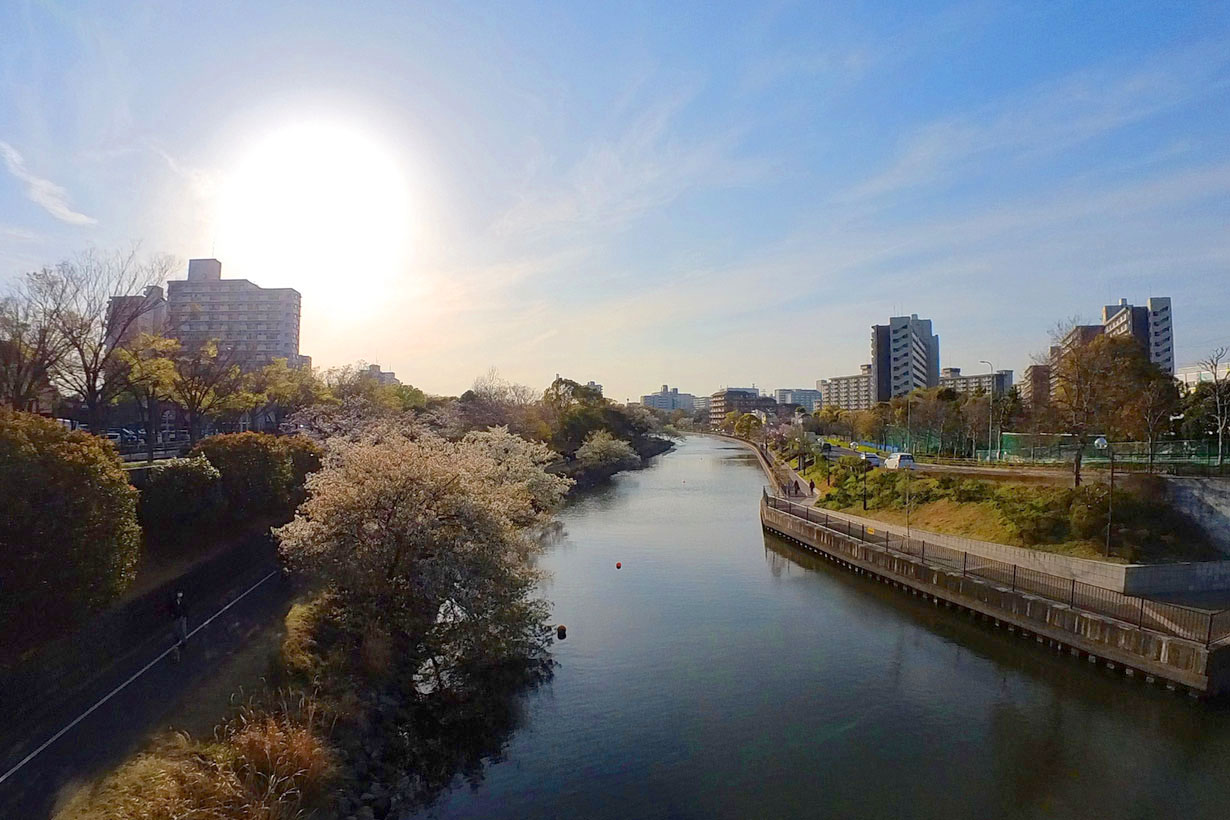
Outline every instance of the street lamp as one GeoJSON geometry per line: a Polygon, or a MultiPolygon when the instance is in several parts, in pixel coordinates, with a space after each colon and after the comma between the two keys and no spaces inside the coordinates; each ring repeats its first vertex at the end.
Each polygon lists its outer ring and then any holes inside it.
{"type": "Polygon", "coordinates": [[[1110,478],[1108,500],[1108,519],[1106,537],[1105,556],[1110,558],[1113,518],[1114,461],[1113,447],[1110,441],[1104,436],[1099,436],[1094,443],[1099,450],[1106,450],[1109,458],[1110,472],[1110,478]]]}
{"type": "Polygon", "coordinates": [[[980,363],[987,364],[991,375],[990,389],[988,391],[988,463],[991,459],[991,451],[993,436],[993,409],[994,387],[994,376],[995,370],[993,364],[986,360],[980,360],[980,363]]]}

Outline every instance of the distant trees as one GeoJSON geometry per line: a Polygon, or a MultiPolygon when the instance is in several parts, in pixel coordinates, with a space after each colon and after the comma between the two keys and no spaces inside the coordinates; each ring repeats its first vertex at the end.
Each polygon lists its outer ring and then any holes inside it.
{"type": "Polygon", "coordinates": [[[734,431],[736,435],[749,440],[756,436],[763,427],[763,423],[759,417],[751,413],[745,413],[739,416],[734,426],[734,431]]]}
{"type": "Polygon", "coordinates": [[[1224,445],[1226,432],[1230,427],[1230,379],[1221,365],[1228,352],[1226,347],[1218,347],[1204,360],[1200,362],[1201,366],[1211,373],[1211,386],[1206,391],[1205,411],[1211,422],[1217,438],[1218,460],[1219,468],[1224,465],[1225,449],[1224,445]]]}

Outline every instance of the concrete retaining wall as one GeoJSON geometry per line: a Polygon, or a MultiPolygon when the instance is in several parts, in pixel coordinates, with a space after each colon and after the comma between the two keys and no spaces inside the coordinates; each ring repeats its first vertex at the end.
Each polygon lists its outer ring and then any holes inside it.
{"type": "Polygon", "coordinates": [[[814,551],[886,580],[903,585],[911,590],[974,611],[1051,642],[1109,665],[1174,682],[1196,693],[1212,695],[1230,691],[1230,644],[1223,642],[1209,647],[1176,637],[1167,636],[1020,591],[1015,591],[983,580],[930,566],[910,557],[880,550],[771,507],[762,500],[761,515],[764,526],[814,551]]]}
{"type": "Polygon", "coordinates": [[[1223,554],[1230,556],[1230,479],[1213,478],[1167,477],[1165,483],[1168,500],[1172,506],[1194,519],[1202,528],[1211,541],[1223,554]]]}
{"type": "MultiPolygon", "coordinates": [[[[910,538],[920,540],[1026,568],[1120,592],[1124,591],[1127,565],[1078,558],[1008,545],[927,531],[913,527],[909,528],[910,538]]],[[[826,510],[819,510],[830,516],[905,537],[907,527],[887,523],[868,518],[826,510]]]]}

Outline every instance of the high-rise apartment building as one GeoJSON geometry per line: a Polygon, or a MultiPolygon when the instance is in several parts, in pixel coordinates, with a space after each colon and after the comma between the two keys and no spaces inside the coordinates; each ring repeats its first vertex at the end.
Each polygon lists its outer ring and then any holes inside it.
{"type": "Polygon", "coordinates": [[[695,407],[695,396],[687,393],[680,393],[677,388],[670,388],[665,383],[658,393],[643,395],[640,402],[643,406],[665,411],[684,410],[691,412],[695,407]]]}
{"type": "Polygon", "coordinates": [[[860,374],[821,379],[816,383],[825,405],[831,405],[847,410],[869,409],[874,403],[872,399],[872,365],[865,364],[860,366],[860,374]]]}
{"type": "Polygon", "coordinates": [[[293,288],[263,288],[245,279],[222,280],[221,263],[215,259],[191,259],[186,280],[172,280],[167,283],[168,331],[186,345],[196,345],[212,339],[234,352],[236,363],[245,369],[256,369],[278,358],[286,358],[291,366],[301,366],[299,346],[301,295],[293,288]]]}
{"type": "Polygon", "coordinates": [[[1050,399],[1051,365],[1047,364],[1034,364],[1026,367],[1023,380],[1018,387],[1022,402],[1028,406],[1035,407],[1041,407],[1047,405],[1050,399]]]}
{"type": "Polygon", "coordinates": [[[1167,297],[1148,298],[1146,306],[1135,306],[1128,303],[1126,299],[1121,299],[1117,305],[1104,306],[1102,312],[1103,332],[1110,336],[1135,338],[1148,354],[1150,360],[1166,373],[1173,375],[1175,371],[1174,363],[1171,300],[1167,297]]]}
{"type": "Polygon", "coordinates": [[[943,368],[940,373],[939,386],[953,389],[959,393],[974,393],[980,390],[984,393],[989,393],[994,396],[1001,396],[1007,394],[1013,385],[1013,370],[998,370],[993,373],[966,375],[961,374],[960,368],[943,368]]]}
{"type": "Polygon", "coordinates": [[[931,321],[913,314],[907,317],[890,317],[888,325],[873,325],[871,335],[871,403],[885,402],[895,396],[905,395],[916,389],[938,386],[939,380],[939,337],[932,332],[931,321]]]}

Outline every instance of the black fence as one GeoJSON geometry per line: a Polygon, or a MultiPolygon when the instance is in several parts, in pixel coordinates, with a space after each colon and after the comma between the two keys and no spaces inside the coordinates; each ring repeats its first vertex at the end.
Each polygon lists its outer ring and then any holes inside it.
{"type": "Polygon", "coordinates": [[[1145,599],[1059,576],[912,538],[908,538],[830,515],[824,510],[765,495],[768,506],[877,548],[918,558],[926,564],[977,578],[1068,605],[1073,608],[1110,617],[1139,628],[1179,637],[1208,645],[1230,636],[1230,610],[1213,612],[1145,599]]]}

